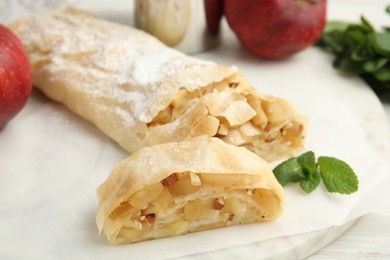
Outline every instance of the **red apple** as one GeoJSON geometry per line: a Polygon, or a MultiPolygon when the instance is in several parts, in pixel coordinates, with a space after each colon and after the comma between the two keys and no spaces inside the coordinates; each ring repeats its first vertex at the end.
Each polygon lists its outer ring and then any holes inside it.
{"type": "Polygon", "coordinates": [[[224,11],[229,25],[240,40],[244,47],[248,50],[261,57],[277,59],[287,57],[299,52],[312,45],[318,40],[322,33],[326,22],[326,0],[225,0],[224,11]]]}
{"type": "Polygon", "coordinates": [[[223,15],[223,4],[224,6],[223,0],[204,0],[205,14],[208,31],[213,34],[218,34],[221,20],[223,15]]]}
{"type": "Polygon", "coordinates": [[[32,77],[30,65],[28,57],[23,45],[19,38],[8,28],[0,24],[0,131],[4,128],[8,121],[12,119],[25,105],[31,93],[32,85],[32,77]]]}

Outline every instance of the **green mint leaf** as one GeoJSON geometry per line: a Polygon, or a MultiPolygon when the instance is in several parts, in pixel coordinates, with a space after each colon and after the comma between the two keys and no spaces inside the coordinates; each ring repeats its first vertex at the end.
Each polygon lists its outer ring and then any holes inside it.
{"type": "MultiPolygon", "coordinates": [[[[377,31],[369,21],[362,15],[359,23],[351,23],[339,21],[328,21],[320,38],[315,45],[335,55],[335,59],[333,65],[336,69],[359,76],[364,79],[369,86],[379,95],[390,91],[390,80],[388,75],[390,74],[390,27],[384,27],[382,31],[377,31]]],[[[390,14],[390,4],[386,8],[386,12],[390,14]]]]}
{"type": "Polygon", "coordinates": [[[363,64],[363,69],[367,72],[373,72],[377,71],[383,67],[388,63],[389,59],[387,58],[381,58],[377,59],[374,59],[366,61],[363,64]]]}
{"type": "Polygon", "coordinates": [[[363,16],[361,16],[361,18],[362,28],[367,32],[375,32],[375,29],[374,28],[368,20],[363,16]]]}
{"type": "Polygon", "coordinates": [[[377,32],[372,35],[373,39],[372,46],[376,51],[379,54],[381,54],[388,57],[390,54],[390,33],[388,32],[377,32]]]}
{"type": "Polygon", "coordinates": [[[357,177],[352,169],[349,165],[342,161],[332,157],[328,157],[322,156],[318,158],[319,171],[321,175],[323,181],[326,188],[329,192],[335,192],[343,194],[350,194],[358,190],[358,181],[357,177]]]}
{"type": "Polygon", "coordinates": [[[327,50],[328,51],[335,54],[343,53],[345,48],[347,44],[346,37],[344,36],[344,32],[348,27],[351,24],[341,21],[329,21],[328,23],[327,21],[325,28],[324,27],[324,32],[319,40],[317,41],[316,45],[327,50]]]}
{"type": "Polygon", "coordinates": [[[334,65],[334,67],[342,71],[350,73],[360,73],[364,72],[361,62],[355,61],[348,57],[344,56],[339,56],[335,61],[333,65],[334,65]]]}
{"type": "Polygon", "coordinates": [[[309,152],[304,153],[298,157],[298,162],[299,164],[302,168],[306,177],[306,178],[300,181],[300,186],[305,193],[309,193],[316,189],[320,182],[321,178],[321,177],[317,169],[315,155],[312,151],[307,151],[309,152]]]}
{"type": "Polygon", "coordinates": [[[300,185],[301,189],[307,193],[310,193],[317,188],[320,183],[321,179],[321,176],[319,172],[317,171],[313,171],[309,176],[309,178],[305,179],[300,182],[300,185]]]}
{"type": "Polygon", "coordinates": [[[299,164],[302,168],[307,169],[311,169],[316,168],[316,164],[314,152],[310,151],[309,151],[302,154],[298,157],[297,158],[299,164]]]}
{"type": "Polygon", "coordinates": [[[342,161],[336,158],[323,156],[319,157],[317,163],[316,162],[315,154],[311,151],[308,151],[297,157],[293,157],[279,164],[273,171],[276,178],[281,185],[284,186],[289,183],[299,182],[302,190],[307,193],[310,193],[318,187],[322,179],[328,192],[335,192],[343,194],[349,194],[358,190],[358,181],[357,177],[349,165],[342,161]]]}
{"type": "Polygon", "coordinates": [[[326,24],[324,29],[324,33],[327,33],[335,31],[345,31],[351,23],[343,21],[328,21],[326,24]]]}
{"type": "Polygon", "coordinates": [[[304,171],[298,162],[298,160],[295,156],[279,164],[273,171],[276,178],[279,183],[283,186],[284,186],[289,183],[296,182],[298,182],[304,179],[305,177],[304,171]]]}
{"type": "Polygon", "coordinates": [[[374,56],[374,54],[371,49],[367,49],[366,46],[362,45],[358,45],[352,49],[351,52],[350,56],[353,61],[355,61],[362,62],[367,60],[374,56]]]}
{"type": "Polygon", "coordinates": [[[300,182],[300,185],[303,190],[308,193],[312,192],[320,183],[320,175],[317,169],[314,152],[309,151],[297,157],[291,158],[284,162],[280,164],[274,169],[274,173],[276,178],[281,185],[284,186],[289,183],[300,182]]]}
{"type": "Polygon", "coordinates": [[[355,46],[355,44],[365,44],[363,43],[367,42],[367,32],[362,26],[356,25],[350,25],[347,29],[345,33],[345,37],[347,37],[348,41],[354,44],[354,45],[351,46],[355,46]]]}
{"type": "Polygon", "coordinates": [[[389,15],[390,13],[390,5],[388,5],[385,10],[389,15]]]}
{"type": "Polygon", "coordinates": [[[375,78],[381,81],[386,81],[390,82],[390,65],[389,65],[385,67],[380,69],[381,70],[376,71],[374,75],[375,75],[375,78]]]}
{"type": "Polygon", "coordinates": [[[336,31],[335,31],[324,35],[323,36],[317,43],[317,45],[323,48],[324,48],[328,51],[335,54],[343,53],[346,45],[345,38],[342,32],[336,31]]]}

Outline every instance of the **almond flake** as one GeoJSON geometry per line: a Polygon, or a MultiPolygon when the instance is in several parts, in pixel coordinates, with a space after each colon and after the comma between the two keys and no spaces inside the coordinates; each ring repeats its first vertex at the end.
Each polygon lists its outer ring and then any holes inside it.
{"type": "Polygon", "coordinates": [[[191,184],[194,186],[200,186],[201,184],[201,180],[198,175],[194,172],[190,171],[189,173],[191,181],[191,184]]]}

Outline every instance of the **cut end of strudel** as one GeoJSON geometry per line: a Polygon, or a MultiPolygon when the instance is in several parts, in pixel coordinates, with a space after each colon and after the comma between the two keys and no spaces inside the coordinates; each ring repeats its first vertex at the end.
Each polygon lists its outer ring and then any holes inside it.
{"type": "Polygon", "coordinates": [[[50,98],[67,106],[70,110],[91,122],[128,151],[133,152],[145,146],[184,140],[202,135],[219,138],[227,143],[248,148],[266,160],[270,161],[293,155],[303,147],[305,131],[305,118],[288,102],[279,98],[261,94],[251,87],[236,67],[227,67],[187,56],[164,45],[155,38],[136,29],[104,20],[74,9],[53,11],[39,14],[13,23],[9,26],[21,39],[29,54],[33,72],[34,85],[50,98]]]}
{"type": "Polygon", "coordinates": [[[283,190],[275,178],[266,161],[244,148],[227,144],[219,139],[202,136],[193,139],[177,143],[162,144],[144,148],[134,153],[127,159],[117,165],[108,178],[98,189],[99,205],[97,213],[97,223],[99,230],[111,244],[120,244],[173,236],[199,231],[212,229],[240,224],[269,221],[278,217],[282,211],[284,199],[283,190]]]}

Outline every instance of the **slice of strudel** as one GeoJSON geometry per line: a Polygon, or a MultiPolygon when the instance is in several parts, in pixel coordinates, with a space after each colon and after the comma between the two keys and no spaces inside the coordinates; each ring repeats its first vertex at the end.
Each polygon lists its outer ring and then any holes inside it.
{"type": "Polygon", "coordinates": [[[284,200],[283,190],[268,167],[268,163],[247,149],[227,144],[219,139],[202,136],[186,141],[162,144],[144,148],[134,153],[127,159],[117,165],[108,178],[97,190],[99,201],[97,213],[97,225],[99,230],[111,244],[121,244],[185,234],[191,232],[206,230],[240,224],[270,221],[278,217],[282,212],[284,200]]]}

